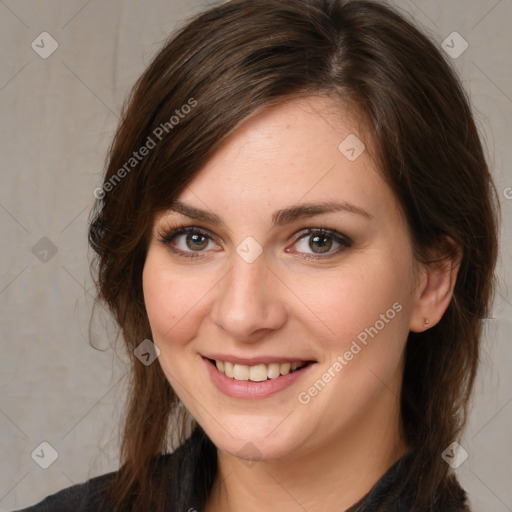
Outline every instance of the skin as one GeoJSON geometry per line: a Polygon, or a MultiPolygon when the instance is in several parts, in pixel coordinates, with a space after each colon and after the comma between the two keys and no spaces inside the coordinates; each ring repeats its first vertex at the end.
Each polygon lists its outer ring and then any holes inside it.
{"type": "Polygon", "coordinates": [[[337,148],[350,133],[364,139],[355,115],[330,98],[313,96],[287,101],[257,114],[234,132],[178,198],[182,203],[220,216],[224,225],[194,219],[171,210],[156,217],[143,274],[144,297],[155,343],[161,351],[159,363],[180,399],[219,449],[218,473],[205,511],[344,510],[359,500],[408,448],[399,431],[399,401],[406,341],[410,329],[417,332],[436,325],[450,302],[457,270],[456,264],[429,268],[414,259],[408,228],[395,197],[368,153],[372,141],[364,140],[367,150],[351,162],[337,148]],[[265,399],[249,400],[228,397],[213,386],[202,355],[214,352],[241,357],[272,355],[317,362],[291,386],[265,399]],[[305,405],[297,397],[312,386],[351,345],[360,333],[376,323],[395,303],[401,308],[352,359],[305,405]],[[306,216],[272,228],[272,213],[287,207],[328,201],[343,201],[364,210],[368,216],[343,210],[306,216]],[[314,235],[293,239],[303,229],[324,227],[349,237],[352,242],[348,248],[333,241],[328,253],[315,253],[309,244],[314,235]],[[212,235],[201,247],[187,245],[185,234],[166,244],[160,236],[181,225],[201,227],[212,235]],[[264,250],[251,264],[241,258],[235,249],[250,235],[264,250]],[[249,463],[238,455],[243,448],[257,460],[249,463]],[[189,259],[172,251],[171,246],[197,255],[189,259]]]}

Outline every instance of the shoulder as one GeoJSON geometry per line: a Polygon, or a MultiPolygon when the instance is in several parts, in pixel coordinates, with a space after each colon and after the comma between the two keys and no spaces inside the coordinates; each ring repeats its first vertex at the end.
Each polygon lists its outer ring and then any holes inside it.
{"type": "MultiPolygon", "coordinates": [[[[108,488],[117,473],[115,471],[91,479],[83,483],[74,485],[49,496],[40,502],[27,508],[21,509],[15,512],[107,512],[105,505],[108,488]]],[[[176,457],[172,454],[161,455],[157,459],[157,464],[162,466],[162,468],[170,466],[176,457]]]]}
{"type": "MultiPolygon", "coordinates": [[[[413,507],[414,496],[418,487],[418,483],[408,478],[410,466],[415,452],[411,451],[396,462],[378,481],[368,493],[358,502],[347,510],[347,512],[375,512],[379,511],[394,512],[409,512],[413,507]]],[[[422,512],[471,512],[466,493],[459,483],[454,474],[449,473],[432,497],[428,506],[421,508],[422,512]]]]}
{"type": "Polygon", "coordinates": [[[39,503],[30,507],[21,510],[18,512],[66,512],[74,510],[79,511],[101,511],[106,490],[109,484],[116,473],[114,472],[93,478],[84,483],[80,484],[74,485],[48,497],[39,503]]]}
{"type": "MultiPolygon", "coordinates": [[[[165,494],[166,502],[173,506],[178,503],[190,503],[193,498],[203,497],[206,491],[205,482],[211,485],[212,475],[208,473],[209,466],[204,463],[206,459],[211,459],[216,452],[211,442],[200,428],[196,428],[187,440],[171,453],[163,454],[155,457],[156,474],[163,475],[161,491],[165,494]]],[[[119,472],[112,472],[91,479],[83,483],[72,486],[48,497],[39,503],[30,507],[15,512],[111,512],[106,503],[110,485],[119,472]]]]}

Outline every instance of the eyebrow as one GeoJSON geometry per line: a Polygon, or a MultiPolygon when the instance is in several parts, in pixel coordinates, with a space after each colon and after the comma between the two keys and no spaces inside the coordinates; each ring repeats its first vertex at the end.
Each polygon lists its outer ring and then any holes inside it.
{"type": "MultiPolygon", "coordinates": [[[[373,220],[373,216],[361,207],[345,202],[329,201],[325,202],[305,203],[288,207],[274,212],[272,216],[272,227],[280,226],[292,223],[297,220],[322,214],[337,212],[341,211],[361,216],[369,220],[373,220]]],[[[176,212],[193,219],[218,225],[227,226],[221,217],[211,212],[190,206],[178,200],[174,200],[169,207],[169,211],[176,212]]]]}

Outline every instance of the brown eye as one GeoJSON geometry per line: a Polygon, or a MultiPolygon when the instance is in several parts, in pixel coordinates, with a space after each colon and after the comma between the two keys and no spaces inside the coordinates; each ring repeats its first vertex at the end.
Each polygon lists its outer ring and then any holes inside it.
{"type": "Polygon", "coordinates": [[[174,253],[180,256],[191,258],[195,257],[206,256],[210,250],[218,250],[222,248],[218,245],[208,231],[194,226],[183,226],[160,233],[160,241],[174,253]]]}
{"type": "Polygon", "coordinates": [[[188,248],[194,251],[199,250],[205,249],[208,245],[208,238],[201,234],[187,234],[186,237],[186,244],[188,248]]]}
{"type": "Polygon", "coordinates": [[[333,244],[333,241],[331,237],[323,235],[315,235],[309,238],[309,246],[313,252],[320,253],[324,253],[329,252],[333,244]]]}
{"type": "Polygon", "coordinates": [[[296,235],[292,250],[287,249],[287,252],[301,253],[301,257],[313,259],[317,258],[325,258],[336,255],[345,249],[352,246],[352,241],[347,237],[333,230],[321,228],[310,228],[301,231],[296,235]]]}

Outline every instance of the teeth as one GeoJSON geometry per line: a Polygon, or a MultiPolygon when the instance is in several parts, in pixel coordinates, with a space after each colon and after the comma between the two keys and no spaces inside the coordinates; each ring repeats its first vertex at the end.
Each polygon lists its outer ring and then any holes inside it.
{"type": "Polygon", "coordinates": [[[280,375],[280,364],[278,363],[270,363],[268,366],[267,375],[269,379],[273,379],[279,377],[280,375]]]}
{"type": "Polygon", "coordinates": [[[269,379],[275,379],[281,375],[285,375],[302,367],[307,363],[303,362],[281,363],[258,364],[253,366],[234,364],[229,362],[216,360],[215,362],[217,369],[228,377],[237,380],[260,382],[269,379]]]}
{"type": "Polygon", "coordinates": [[[224,372],[227,377],[233,378],[234,376],[234,366],[232,363],[228,362],[224,362],[224,372]]]}
{"type": "Polygon", "coordinates": [[[280,365],[280,371],[281,375],[285,375],[289,373],[290,372],[291,364],[289,363],[285,363],[280,365]]]}
{"type": "Polygon", "coordinates": [[[267,380],[267,366],[264,364],[260,364],[255,366],[250,367],[249,372],[249,380],[258,382],[262,381],[267,380]]]}
{"type": "Polygon", "coordinates": [[[249,378],[250,370],[249,372],[249,367],[245,365],[234,364],[233,375],[234,379],[239,380],[248,380],[249,378]]]}

